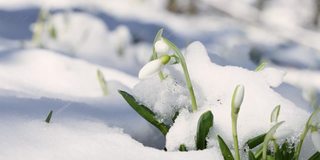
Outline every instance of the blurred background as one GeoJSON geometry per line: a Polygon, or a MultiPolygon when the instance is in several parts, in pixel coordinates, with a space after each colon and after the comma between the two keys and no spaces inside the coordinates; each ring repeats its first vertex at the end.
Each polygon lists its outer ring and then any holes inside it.
{"type": "MultiPolygon", "coordinates": [[[[95,75],[96,68],[102,68],[108,81],[115,80],[111,84],[125,88],[131,88],[136,82],[139,69],[148,61],[152,53],[152,46],[155,35],[159,29],[164,28],[164,35],[182,49],[194,41],[200,41],[205,45],[212,61],[220,65],[233,65],[253,70],[262,62],[266,62],[268,67],[272,67],[286,71],[283,84],[275,90],[299,106],[307,106],[319,95],[320,85],[320,0],[169,0],[19,0],[0,0],[0,85],[2,97],[0,103],[2,114],[10,113],[41,117],[51,108],[59,110],[69,103],[75,106],[81,106],[74,110],[79,114],[85,112],[97,119],[107,119],[109,123],[121,126],[135,138],[139,139],[148,145],[154,145],[153,140],[143,138],[146,135],[138,133],[146,130],[126,126],[125,121],[117,119],[118,111],[107,109],[90,109],[86,106],[102,106],[107,105],[124,106],[123,112],[129,112],[128,121],[137,115],[119,98],[111,102],[107,100],[101,103],[91,97],[98,98],[102,96],[95,75]],[[33,96],[50,98],[39,101],[27,100],[19,98],[8,99],[9,95],[26,97],[33,96]],[[11,110],[9,106],[21,109],[22,106],[30,106],[33,114],[26,114],[26,110],[11,110]],[[37,109],[42,114],[35,114],[37,109]],[[86,85],[94,85],[93,89],[86,85]],[[94,69],[88,71],[88,66],[94,69]],[[94,80],[87,80],[91,76],[94,80]]],[[[68,112],[75,114],[70,108],[68,112]]],[[[157,131],[151,129],[150,134],[157,131]]],[[[138,116],[139,122],[144,123],[138,116]]]]}

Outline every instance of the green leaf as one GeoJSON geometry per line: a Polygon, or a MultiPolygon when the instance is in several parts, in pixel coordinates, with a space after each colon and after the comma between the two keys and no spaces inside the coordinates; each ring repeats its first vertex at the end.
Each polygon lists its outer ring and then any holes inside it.
{"type": "Polygon", "coordinates": [[[221,152],[224,158],[224,160],[234,160],[234,158],[229,148],[221,137],[218,135],[218,140],[221,152]]]}
{"type": "Polygon", "coordinates": [[[262,157],[263,150],[263,146],[261,146],[256,150],[255,155],[256,159],[260,160],[262,157]]]}
{"type": "Polygon", "coordinates": [[[263,70],[267,64],[266,62],[261,62],[263,63],[260,63],[258,67],[256,67],[255,71],[258,72],[263,70]]]}
{"type": "Polygon", "coordinates": [[[266,134],[267,133],[263,134],[257,136],[253,138],[248,140],[246,143],[249,147],[251,149],[252,149],[261,144],[261,142],[262,144],[266,135],[266,134]]]}
{"type": "Polygon", "coordinates": [[[256,160],[256,159],[252,151],[249,151],[248,154],[249,160],[256,160]]]}
{"type": "Polygon", "coordinates": [[[275,158],[269,155],[268,155],[266,159],[269,160],[275,160],[275,158]]]}
{"type": "Polygon", "coordinates": [[[317,152],[311,156],[308,160],[320,160],[320,152],[317,152]]]}
{"type": "Polygon", "coordinates": [[[49,34],[50,32],[50,36],[52,39],[56,39],[57,37],[57,32],[54,26],[53,25],[50,27],[49,34]]]}
{"type": "Polygon", "coordinates": [[[281,159],[288,160],[294,159],[294,155],[295,149],[294,147],[290,147],[290,145],[288,141],[285,141],[281,146],[279,152],[281,153],[276,153],[276,159],[279,160],[283,160],[281,159]],[[280,155],[277,155],[278,154],[280,155]]]}
{"type": "Polygon", "coordinates": [[[46,123],[50,123],[52,117],[53,111],[51,109],[47,116],[45,120],[46,123]]]}
{"type": "Polygon", "coordinates": [[[124,91],[119,90],[119,92],[122,96],[133,109],[141,116],[146,120],[149,122],[161,131],[163,135],[166,135],[169,129],[169,126],[165,125],[165,124],[160,122],[156,119],[155,115],[150,109],[143,105],[141,105],[137,102],[133,96],[128,93],[124,91]]]}
{"type": "Polygon", "coordinates": [[[104,96],[107,96],[109,94],[108,91],[107,83],[102,72],[98,69],[97,72],[97,77],[101,88],[104,96]]]}
{"type": "Polygon", "coordinates": [[[150,59],[150,61],[154,60],[158,58],[157,54],[155,50],[155,46],[154,46],[157,41],[162,37],[163,29],[162,27],[157,33],[154,39],[153,44],[153,53],[150,59]]]}
{"type": "Polygon", "coordinates": [[[181,144],[179,147],[179,151],[186,152],[187,152],[187,148],[186,148],[185,144],[181,144]]]}
{"type": "Polygon", "coordinates": [[[263,153],[262,160],[266,160],[268,159],[267,156],[267,151],[269,142],[273,137],[273,136],[278,128],[285,122],[283,121],[282,121],[278,123],[273,126],[267,133],[264,140],[263,145],[263,153]]]}
{"type": "Polygon", "coordinates": [[[179,115],[179,112],[177,112],[174,114],[174,118],[173,116],[172,120],[174,123],[176,119],[179,115]]]}
{"type": "Polygon", "coordinates": [[[206,138],[209,132],[209,130],[213,125],[213,115],[211,111],[206,111],[208,112],[203,113],[200,117],[198,121],[197,131],[196,142],[197,149],[200,150],[206,149],[207,145],[207,143],[206,138]]]}
{"type": "Polygon", "coordinates": [[[272,123],[276,123],[278,120],[279,115],[281,106],[279,105],[277,105],[273,110],[270,117],[270,122],[272,123]]]}

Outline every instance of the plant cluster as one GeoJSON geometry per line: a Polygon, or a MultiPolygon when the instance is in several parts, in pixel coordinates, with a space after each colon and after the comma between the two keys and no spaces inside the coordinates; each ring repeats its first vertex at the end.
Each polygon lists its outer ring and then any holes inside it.
{"type": "MultiPolygon", "coordinates": [[[[239,160],[243,157],[247,157],[251,160],[272,160],[293,159],[298,160],[304,140],[309,131],[311,131],[311,135],[315,146],[318,151],[308,160],[320,159],[320,124],[319,119],[316,118],[320,111],[319,107],[312,113],[307,122],[303,131],[299,137],[299,141],[292,143],[287,140],[281,141],[277,136],[276,131],[285,121],[278,122],[278,117],[280,113],[281,106],[279,105],[275,107],[270,117],[270,122],[272,126],[269,131],[264,134],[254,137],[246,142],[246,146],[240,147],[238,141],[237,124],[238,116],[240,112],[241,105],[245,95],[245,87],[242,85],[237,85],[232,96],[231,108],[232,130],[233,142],[234,156],[221,136],[217,134],[217,138],[221,152],[225,160],[239,160]]],[[[156,35],[153,46],[153,53],[149,63],[148,63],[139,71],[139,78],[144,79],[150,77],[151,75],[158,74],[160,79],[163,80],[167,77],[162,70],[164,66],[172,64],[180,64],[182,68],[187,88],[189,92],[191,103],[191,112],[197,112],[198,108],[192,84],[184,57],[180,50],[170,41],[162,36],[162,28],[156,35]]],[[[142,117],[160,130],[165,137],[171,126],[160,121],[157,117],[155,113],[146,106],[138,102],[135,97],[124,91],[119,90],[119,92],[131,107],[142,117]]],[[[213,114],[210,110],[203,113],[198,120],[195,142],[197,150],[202,150],[207,148],[207,137],[210,129],[213,125],[214,118],[213,114]]],[[[187,151],[185,144],[179,144],[179,151],[187,151]]],[[[264,63],[256,68],[256,72],[263,70],[265,65],[264,63]]],[[[177,112],[171,121],[174,122],[180,112],[177,112]]]]}

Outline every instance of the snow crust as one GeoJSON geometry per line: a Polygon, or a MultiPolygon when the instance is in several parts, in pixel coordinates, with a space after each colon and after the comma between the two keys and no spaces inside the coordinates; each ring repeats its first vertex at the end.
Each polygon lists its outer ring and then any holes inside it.
{"type": "Polygon", "coordinates": [[[0,158],[10,160],[30,159],[37,160],[74,159],[83,160],[92,159],[101,160],[111,158],[115,158],[119,160],[126,160],[130,159],[134,160],[145,159],[150,159],[161,160],[166,159],[170,160],[181,159],[191,160],[196,159],[201,159],[208,160],[213,158],[218,159],[220,158],[219,154],[212,150],[209,150],[197,152],[172,152],[170,153],[152,148],[145,147],[140,143],[134,140],[129,136],[123,133],[121,129],[111,128],[100,122],[92,121],[82,121],[66,119],[61,121],[49,124],[43,122],[38,119],[33,120],[19,119],[14,121],[1,119],[0,128],[2,132],[0,136],[0,158]]]}
{"type": "Polygon", "coordinates": [[[91,64],[83,60],[70,58],[49,50],[33,49],[28,49],[6,54],[4,58],[1,59],[0,68],[1,66],[0,75],[0,85],[1,89],[10,90],[27,94],[27,95],[39,97],[44,96],[58,98],[81,101],[81,98],[88,98],[101,97],[102,95],[101,89],[97,80],[96,70],[99,69],[104,73],[105,78],[108,82],[111,94],[117,94],[117,89],[125,89],[130,88],[137,82],[137,78],[131,76],[116,70],[110,68],[106,68],[98,65],[91,64]]]}

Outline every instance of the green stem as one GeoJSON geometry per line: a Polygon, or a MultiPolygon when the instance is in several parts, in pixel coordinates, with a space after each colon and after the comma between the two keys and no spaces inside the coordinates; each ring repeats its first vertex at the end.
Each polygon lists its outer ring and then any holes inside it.
{"type": "Polygon", "coordinates": [[[180,51],[172,42],[165,38],[162,39],[174,50],[174,51],[176,55],[179,59],[184,73],[187,87],[189,91],[191,100],[192,110],[194,113],[197,109],[197,104],[193,88],[189,74],[185,60],[183,55],[180,51]]]}
{"type": "Polygon", "coordinates": [[[298,160],[301,150],[304,140],[308,132],[310,127],[308,127],[310,126],[306,124],[306,125],[303,132],[300,136],[299,138],[299,142],[297,146],[297,148],[295,152],[294,159],[298,160]]]}
{"type": "Polygon", "coordinates": [[[165,78],[164,74],[161,70],[159,73],[159,76],[160,80],[164,80],[165,78]]]}
{"type": "Polygon", "coordinates": [[[301,149],[305,138],[311,126],[311,121],[314,115],[315,116],[320,110],[320,108],[319,108],[313,112],[306,123],[305,127],[302,133],[299,138],[299,142],[296,149],[294,157],[295,160],[299,160],[298,159],[300,155],[301,149]]]}
{"type": "Polygon", "coordinates": [[[256,159],[257,158],[261,156],[263,152],[263,146],[260,146],[257,150],[255,154],[256,159]]]}
{"type": "Polygon", "coordinates": [[[192,110],[193,112],[197,110],[197,105],[195,96],[193,88],[190,77],[188,71],[187,66],[185,62],[184,58],[181,54],[180,61],[180,63],[183,69],[184,75],[185,75],[186,83],[188,89],[190,94],[192,106],[192,110]]]}
{"type": "Polygon", "coordinates": [[[235,152],[235,158],[236,160],[240,160],[239,146],[238,142],[237,127],[237,114],[236,116],[233,112],[232,115],[232,132],[234,144],[235,152]]]}
{"type": "Polygon", "coordinates": [[[276,141],[276,139],[274,139],[272,140],[274,147],[274,153],[278,152],[279,146],[276,141]]]}
{"type": "Polygon", "coordinates": [[[279,122],[272,127],[267,133],[264,140],[263,145],[263,147],[262,160],[267,160],[267,155],[268,145],[270,141],[271,140],[275,138],[273,138],[276,131],[284,122],[285,121],[280,121],[282,122],[279,122]]]}

